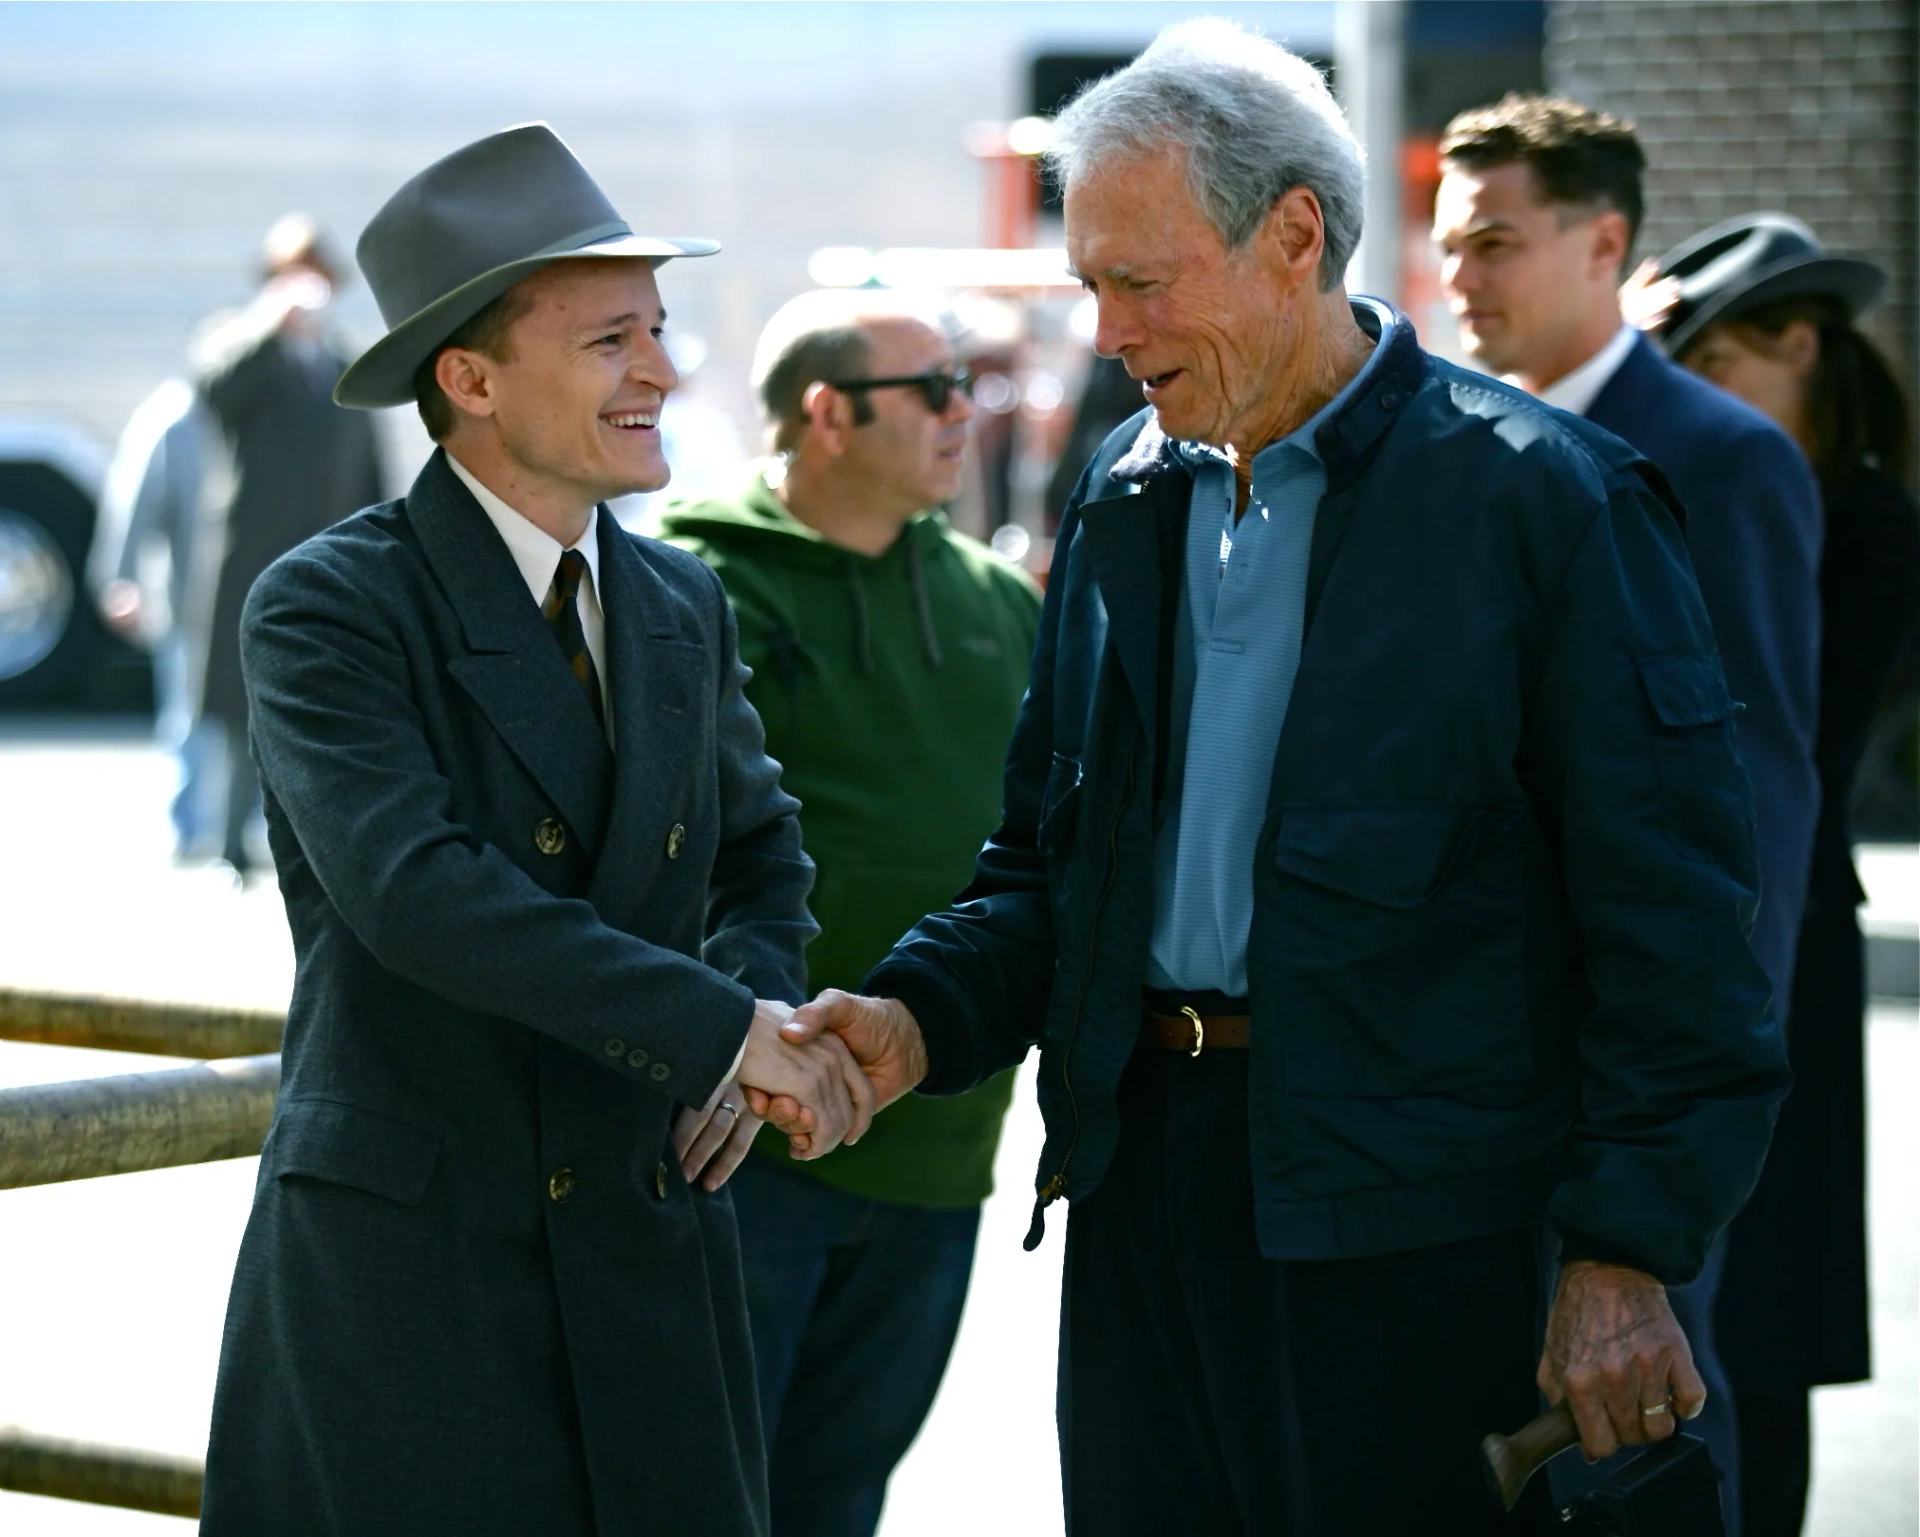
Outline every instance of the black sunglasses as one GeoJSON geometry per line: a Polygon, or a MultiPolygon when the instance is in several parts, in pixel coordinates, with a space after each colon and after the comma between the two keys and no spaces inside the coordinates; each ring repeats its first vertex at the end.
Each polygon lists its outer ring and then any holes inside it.
{"type": "Polygon", "coordinates": [[[895,387],[913,387],[919,390],[928,409],[935,414],[944,413],[956,390],[971,400],[976,380],[971,374],[934,372],[918,375],[842,381],[832,380],[824,381],[831,387],[845,393],[895,387]]]}

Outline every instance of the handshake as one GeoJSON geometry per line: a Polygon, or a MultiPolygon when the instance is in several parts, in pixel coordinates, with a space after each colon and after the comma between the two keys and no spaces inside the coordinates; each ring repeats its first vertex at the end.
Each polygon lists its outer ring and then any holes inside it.
{"type": "Polygon", "coordinates": [[[843,1142],[852,1145],[864,1135],[874,1113],[915,1087],[929,1069],[922,1034],[910,1011],[896,1000],[861,997],[830,989],[798,1010],[777,1001],[758,999],[736,1075],[721,1084],[703,1107],[683,1111],[675,1126],[674,1140],[687,1180],[717,1191],[744,1159],[763,1121],[786,1135],[794,1158],[819,1158],[843,1142]]]}

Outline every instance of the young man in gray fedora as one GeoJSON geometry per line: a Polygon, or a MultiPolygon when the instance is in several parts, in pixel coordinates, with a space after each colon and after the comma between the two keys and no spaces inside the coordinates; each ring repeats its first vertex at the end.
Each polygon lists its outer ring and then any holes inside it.
{"type": "Polygon", "coordinates": [[[731,1200],[717,1188],[752,1140],[747,1084],[806,1157],[864,1131],[872,1093],[844,1050],[800,1050],[777,1035],[803,985],[811,868],[751,707],[721,583],[696,557],[623,534],[599,503],[667,482],[656,422],[676,376],[662,348],[657,265],[716,246],[636,235],[550,129],[532,124],[488,137],[437,162],[401,188],[366,228],[357,255],[391,330],[340,379],[339,402],[364,409],[415,401],[439,446],[404,499],[358,513],[279,560],[252,589],[241,631],[255,755],[299,965],[284,1044],[284,1080],[232,1289],[213,1417],[202,1530],[217,1537],[407,1534],[765,1533],[764,1460],[731,1200]]]}

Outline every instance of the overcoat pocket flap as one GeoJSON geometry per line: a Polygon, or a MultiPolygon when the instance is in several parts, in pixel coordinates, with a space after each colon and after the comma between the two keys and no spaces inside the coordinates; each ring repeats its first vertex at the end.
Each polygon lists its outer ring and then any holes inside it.
{"type": "Polygon", "coordinates": [[[1297,806],[1286,808],[1276,844],[1275,859],[1281,870],[1314,884],[1387,908],[1413,908],[1425,902],[1444,881],[1468,813],[1455,806],[1417,805],[1297,806]]]}
{"type": "Polygon", "coordinates": [[[1636,664],[1655,719],[1670,729],[1709,725],[1727,719],[1735,709],[1717,656],[1707,653],[1642,658],[1636,664]]]}
{"type": "Polygon", "coordinates": [[[281,1106],[262,1155],[262,1177],[304,1176],[357,1189],[406,1205],[418,1205],[423,1198],[440,1149],[441,1135],[340,1100],[294,1100],[281,1106]]]}

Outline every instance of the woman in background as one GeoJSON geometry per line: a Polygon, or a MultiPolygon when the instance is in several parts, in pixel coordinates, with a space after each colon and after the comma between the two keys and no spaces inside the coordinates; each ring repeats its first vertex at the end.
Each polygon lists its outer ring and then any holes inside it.
{"type": "Polygon", "coordinates": [[[1762,212],[1719,224],[1670,252],[1638,280],[1628,304],[1678,361],[1770,416],[1804,450],[1821,483],[1826,522],[1822,567],[1821,712],[1815,751],[1823,795],[1786,1026],[1794,1078],[1755,1197],[1733,1224],[1715,1324],[1738,1409],[1746,1537],[1796,1537],[1803,1524],[1810,1473],[1810,1388],[1870,1376],[1865,1184],[1864,961],[1856,908],[1864,898],[1852,861],[1848,803],[1872,721],[1920,620],[1920,511],[1910,493],[1910,406],[1888,364],[1854,321],[1884,288],[1884,274],[1869,262],[1827,254],[1805,225],[1784,215],[1762,212]]]}

